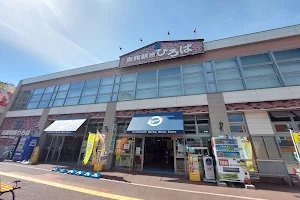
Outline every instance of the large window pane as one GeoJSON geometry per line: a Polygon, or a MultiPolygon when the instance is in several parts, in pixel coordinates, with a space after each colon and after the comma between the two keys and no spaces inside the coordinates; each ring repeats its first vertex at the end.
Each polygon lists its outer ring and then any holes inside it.
{"type": "Polygon", "coordinates": [[[79,100],[79,97],[75,97],[77,98],[67,98],[64,105],[68,106],[69,105],[77,105],[79,100]]]}
{"type": "Polygon", "coordinates": [[[100,87],[99,92],[99,94],[110,93],[112,92],[113,86],[112,85],[110,86],[104,86],[100,87]]]}
{"type": "Polygon", "coordinates": [[[157,86],[157,80],[153,80],[149,81],[137,82],[137,89],[143,89],[152,88],[156,88],[157,86]]]}
{"type": "Polygon", "coordinates": [[[70,87],[71,90],[76,89],[81,89],[83,87],[84,83],[85,82],[75,82],[77,83],[72,83],[70,87]]]}
{"type": "Polygon", "coordinates": [[[120,85],[120,87],[119,91],[121,92],[122,91],[126,91],[135,90],[135,83],[125,83],[127,84],[124,83],[120,85]]]}
{"type": "Polygon", "coordinates": [[[286,136],[282,137],[277,137],[277,140],[280,147],[281,154],[284,160],[286,161],[290,161],[297,162],[294,155],[295,150],[293,142],[291,137],[289,136],[286,136]]]}
{"type": "Polygon", "coordinates": [[[180,67],[171,67],[173,68],[160,69],[159,72],[159,77],[172,76],[176,75],[180,75],[180,67]]]}
{"type": "Polygon", "coordinates": [[[81,95],[81,90],[75,90],[73,91],[69,91],[68,96],[69,97],[77,97],[81,95]]]}
{"type": "Polygon", "coordinates": [[[183,66],[183,73],[185,74],[192,73],[196,73],[203,72],[203,68],[202,63],[198,63],[198,64],[189,65],[183,66]]]}
{"type": "Polygon", "coordinates": [[[70,85],[71,84],[63,84],[65,85],[60,85],[59,87],[59,91],[65,91],[69,89],[70,85]]]}
{"type": "Polygon", "coordinates": [[[135,81],[136,77],[136,74],[125,74],[127,75],[122,75],[121,78],[121,82],[130,82],[135,81]]]}
{"type": "Polygon", "coordinates": [[[236,81],[220,82],[219,83],[219,89],[221,92],[224,91],[231,91],[240,90],[244,90],[244,86],[243,85],[242,80],[234,80],[236,81]]]}
{"type": "Polygon", "coordinates": [[[227,68],[236,67],[238,66],[236,60],[237,59],[228,59],[230,60],[215,61],[214,60],[214,65],[215,69],[222,69],[227,68]]]}
{"type": "Polygon", "coordinates": [[[37,108],[37,107],[39,103],[40,102],[35,102],[33,103],[29,103],[27,107],[27,109],[33,109],[37,108]]]}
{"type": "Polygon", "coordinates": [[[42,96],[43,95],[34,95],[36,96],[32,96],[30,100],[30,102],[40,101],[40,100],[42,96]]]}
{"type": "Polygon", "coordinates": [[[97,96],[89,96],[85,97],[81,97],[79,105],[80,104],[90,104],[95,103],[96,97],[97,96]]]}
{"type": "Polygon", "coordinates": [[[291,72],[300,71],[300,61],[296,61],[298,62],[294,62],[280,63],[278,64],[280,72],[284,73],[287,72],[291,72]]]}
{"type": "Polygon", "coordinates": [[[44,92],[45,88],[41,88],[39,89],[35,89],[34,91],[34,95],[42,94],[44,92]]]}
{"type": "Polygon", "coordinates": [[[119,89],[119,85],[114,85],[113,92],[114,93],[118,93],[119,89]]]}
{"type": "Polygon", "coordinates": [[[141,99],[156,98],[157,96],[157,90],[155,89],[153,90],[148,90],[136,91],[136,99],[141,99]]]}
{"type": "Polygon", "coordinates": [[[110,77],[108,78],[102,78],[101,81],[101,85],[109,85],[114,83],[114,77],[110,77]]]}
{"type": "Polygon", "coordinates": [[[41,101],[39,104],[38,108],[47,108],[49,104],[49,101],[41,101]]]}
{"type": "Polygon", "coordinates": [[[82,96],[95,95],[97,94],[98,88],[91,88],[89,89],[84,89],[82,93],[82,96]]]}
{"type": "Polygon", "coordinates": [[[55,100],[53,104],[53,107],[62,106],[63,106],[64,102],[64,99],[58,99],[60,100],[55,100]]]}
{"type": "Polygon", "coordinates": [[[181,83],[181,78],[169,78],[167,79],[160,79],[159,82],[159,87],[171,86],[176,85],[180,85],[181,83]]]}
{"type": "Polygon", "coordinates": [[[111,94],[108,94],[104,95],[99,95],[97,99],[97,103],[108,102],[110,102],[111,98],[111,94]]]}
{"type": "Polygon", "coordinates": [[[209,92],[217,92],[217,90],[216,83],[210,83],[208,84],[209,90],[209,92]]]}
{"type": "Polygon", "coordinates": [[[216,71],[216,75],[218,80],[231,79],[240,78],[240,74],[238,69],[230,69],[232,70],[228,70],[216,71]]]}
{"type": "Polygon", "coordinates": [[[228,118],[229,122],[243,122],[243,115],[241,114],[228,114],[228,118]]]}
{"type": "Polygon", "coordinates": [[[230,131],[233,133],[246,132],[245,127],[244,125],[230,125],[230,131]]]}
{"type": "Polygon", "coordinates": [[[212,62],[210,61],[206,62],[204,62],[204,64],[206,71],[210,71],[213,70],[212,62]]]}
{"type": "Polygon", "coordinates": [[[45,93],[52,93],[54,91],[55,87],[56,86],[50,86],[52,87],[47,87],[44,92],[45,93]]]}
{"type": "Polygon", "coordinates": [[[56,96],[56,99],[65,98],[67,94],[67,92],[58,92],[56,96]]]}
{"type": "Polygon", "coordinates": [[[157,71],[155,70],[152,71],[140,72],[139,72],[137,76],[137,80],[141,80],[152,79],[156,79],[157,71]]]}
{"type": "Polygon", "coordinates": [[[255,78],[250,79],[246,79],[247,85],[249,89],[264,88],[275,87],[279,87],[280,85],[280,83],[277,77],[278,76],[270,76],[272,77],[255,78]]]}
{"type": "Polygon", "coordinates": [[[214,75],[211,71],[210,73],[205,74],[207,75],[207,81],[210,82],[215,81],[214,75]]]}
{"type": "Polygon", "coordinates": [[[256,76],[262,75],[275,74],[275,72],[273,66],[274,65],[262,65],[264,66],[250,67],[244,67],[243,69],[244,75],[245,77],[256,76]]]}
{"type": "Polygon", "coordinates": [[[271,60],[268,54],[266,53],[264,54],[254,55],[250,56],[240,57],[242,65],[246,65],[260,63],[267,62],[271,61],[271,60]]]}
{"type": "Polygon", "coordinates": [[[86,80],[84,87],[86,88],[97,87],[98,87],[100,80],[98,79],[94,79],[96,80],[86,80]]]}
{"type": "Polygon", "coordinates": [[[48,94],[44,94],[42,98],[42,100],[50,100],[52,96],[52,93],[48,94]]]}
{"type": "Polygon", "coordinates": [[[275,130],[275,131],[281,133],[279,132],[284,133],[288,133],[289,131],[288,132],[286,124],[274,124],[275,130]]]}
{"type": "Polygon", "coordinates": [[[283,75],[283,80],[284,78],[285,85],[289,86],[290,85],[300,85],[300,74],[291,74],[289,75],[283,75]]]}
{"type": "Polygon", "coordinates": [[[197,83],[205,83],[205,78],[204,73],[200,73],[202,74],[189,75],[185,75],[184,78],[184,84],[197,83]]]}
{"type": "Polygon", "coordinates": [[[184,89],[185,95],[200,94],[206,93],[206,85],[204,84],[200,84],[194,85],[195,84],[186,86],[185,87],[184,89]]]}
{"type": "Polygon", "coordinates": [[[120,92],[118,96],[118,100],[122,101],[123,100],[133,100],[134,98],[134,92],[132,91],[128,91],[130,92],[120,92]]]}
{"type": "Polygon", "coordinates": [[[283,51],[274,52],[274,55],[276,59],[276,60],[280,61],[279,60],[291,59],[295,58],[299,58],[300,56],[300,49],[298,48],[299,49],[294,49],[283,51]]]}
{"type": "Polygon", "coordinates": [[[169,88],[159,89],[159,97],[175,96],[179,96],[182,95],[182,91],[181,87],[171,87],[173,88],[169,88]]]}

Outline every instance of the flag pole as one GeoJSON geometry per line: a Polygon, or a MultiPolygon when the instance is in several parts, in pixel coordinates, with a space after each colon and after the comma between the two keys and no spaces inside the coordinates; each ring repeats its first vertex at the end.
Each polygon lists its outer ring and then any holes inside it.
{"type": "Polygon", "coordinates": [[[194,30],[195,40],[196,38],[196,27],[194,30]]]}
{"type": "Polygon", "coordinates": [[[121,53],[125,54],[121,47],[119,45],[119,49],[123,52],[121,53]]]}
{"type": "Polygon", "coordinates": [[[140,40],[145,47],[145,45],[143,41],[141,37],[140,40]]]}
{"type": "Polygon", "coordinates": [[[170,32],[168,30],[168,36],[170,42],[170,32]]]}

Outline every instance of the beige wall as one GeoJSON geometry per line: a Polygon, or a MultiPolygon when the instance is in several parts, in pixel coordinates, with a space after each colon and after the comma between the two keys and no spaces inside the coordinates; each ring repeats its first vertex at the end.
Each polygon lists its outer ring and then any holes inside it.
{"type": "Polygon", "coordinates": [[[267,111],[246,111],[244,113],[250,135],[274,135],[274,131],[273,131],[270,119],[267,111]]]}

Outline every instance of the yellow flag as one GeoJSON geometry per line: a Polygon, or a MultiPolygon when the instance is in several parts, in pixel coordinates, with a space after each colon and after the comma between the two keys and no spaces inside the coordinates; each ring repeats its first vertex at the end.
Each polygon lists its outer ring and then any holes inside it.
{"type": "Polygon", "coordinates": [[[99,144],[100,137],[100,133],[97,129],[97,132],[95,136],[95,141],[93,149],[92,163],[93,165],[97,163],[97,148],[99,144]]]}
{"type": "Polygon", "coordinates": [[[95,134],[91,133],[90,132],[88,138],[87,142],[85,155],[83,163],[85,165],[87,164],[93,151],[93,147],[95,142],[95,134]]]}
{"type": "MultiPolygon", "coordinates": [[[[293,132],[292,134],[295,144],[295,148],[297,148],[299,154],[300,150],[300,134],[296,132],[293,132]]],[[[300,158],[300,155],[298,155],[299,156],[300,158]]]]}

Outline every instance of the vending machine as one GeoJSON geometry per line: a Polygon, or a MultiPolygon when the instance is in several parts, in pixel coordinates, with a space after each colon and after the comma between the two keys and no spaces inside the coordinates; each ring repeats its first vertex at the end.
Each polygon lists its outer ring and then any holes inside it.
{"type": "Polygon", "coordinates": [[[36,145],[37,145],[39,137],[29,136],[24,136],[26,137],[21,137],[21,138],[16,149],[12,160],[14,161],[18,161],[29,160],[33,150],[36,145]]]}

